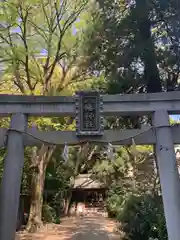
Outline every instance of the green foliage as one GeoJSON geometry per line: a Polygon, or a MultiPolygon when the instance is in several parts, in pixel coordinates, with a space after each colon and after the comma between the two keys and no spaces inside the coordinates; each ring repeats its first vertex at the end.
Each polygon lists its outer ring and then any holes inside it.
{"type": "Polygon", "coordinates": [[[155,238],[163,240],[168,240],[167,235],[163,210],[162,201],[161,197],[157,196],[146,195],[142,196],[135,196],[131,195],[126,201],[124,204],[123,209],[118,215],[118,219],[121,223],[122,229],[125,234],[125,238],[124,239],[134,240],[155,239],[155,238]]]}
{"type": "Polygon", "coordinates": [[[45,192],[50,192],[51,194],[51,202],[58,201],[61,203],[64,196],[64,193],[69,186],[69,174],[63,160],[59,157],[56,155],[62,150],[60,149],[56,149],[54,156],[52,160],[48,165],[46,170],[45,187],[45,192]]]}
{"type": "Polygon", "coordinates": [[[13,92],[18,92],[22,94],[41,94],[52,95],[60,92],[73,82],[86,79],[88,59],[82,50],[82,37],[87,26],[87,22],[90,18],[88,11],[89,5],[87,0],[77,0],[75,1],[69,0],[61,2],[52,0],[51,1],[33,0],[35,1],[26,0],[24,1],[7,1],[0,3],[1,8],[0,15],[1,22],[0,31],[0,64],[2,61],[4,70],[3,75],[3,91],[10,84],[13,92]]]}
{"type": "MultiPolygon", "coordinates": [[[[97,161],[92,170],[95,176],[109,188],[109,187],[114,189],[114,186],[119,185],[124,189],[128,188],[132,191],[147,191],[157,191],[152,187],[157,185],[155,184],[157,175],[155,171],[154,159],[151,155],[152,151],[152,146],[143,146],[121,147],[118,148],[116,145],[116,152],[114,160],[109,160],[104,154],[100,156],[99,160],[97,161]]],[[[102,152],[105,150],[103,148],[102,152]]]]}
{"type": "Polygon", "coordinates": [[[3,172],[3,168],[4,160],[6,152],[6,149],[2,148],[4,149],[0,149],[0,182],[2,177],[3,172]]]}
{"type": "Polygon", "coordinates": [[[104,74],[108,84],[107,88],[109,93],[121,93],[144,92],[149,86],[149,90],[161,91],[160,82],[163,86],[163,89],[167,88],[169,90],[170,84],[172,91],[177,84],[177,80],[179,76],[180,56],[179,42],[180,36],[180,29],[179,6],[175,1],[171,1],[167,4],[162,5],[162,1],[142,1],[138,0],[129,2],[125,1],[106,1],[96,0],[97,6],[92,14],[94,26],[91,25],[87,39],[87,46],[93,54],[91,66],[92,69],[104,74]]]}
{"type": "Polygon", "coordinates": [[[43,207],[42,211],[42,215],[43,221],[47,223],[47,222],[50,223],[50,222],[53,223],[59,224],[60,222],[60,218],[58,217],[54,208],[47,204],[44,204],[43,207]]]}
{"type": "MultiPolygon", "coordinates": [[[[6,152],[6,148],[1,148],[0,151],[0,182],[2,177],[3,172],[4,158],[5,160],[6,152]]],[[[9,125],[9,118],[2,118],[0,121],[0,127],[3,128],[7,128],[9,125]]]]}
{"type": "Polygon", "coordinates": [[[159,239],[166,239],[166,230],[162,205],[160,197],[153,197],[160,193],[159,180],[154,164],[154,159],[151,155],[152,151],[152,146],[137,146],[133,145],[130,147],[122,147],[116,148],[116,156],[114,160],[105,159],[104,155],[99,158],[93,169],[94,176],[106,185],[108,189],[106,203],[106,208],[110,217],[116,218],[120,223],[120,231],[123,231],[124,239],[133,240],[148,239],[150,237],[156,237],[159,239]]]}
{"type": "Polygon", "coordinates": [[[122,211],[123,205],[123,203],[127,197],[127,194],[125,190],[122,186],[122,184],[120,180],[118,185],[117,182],[113,182],[108,192],[108,196],[106,202],[106,206],[108,213],[109,217],[117,218],[118,214],[122,211]]]}

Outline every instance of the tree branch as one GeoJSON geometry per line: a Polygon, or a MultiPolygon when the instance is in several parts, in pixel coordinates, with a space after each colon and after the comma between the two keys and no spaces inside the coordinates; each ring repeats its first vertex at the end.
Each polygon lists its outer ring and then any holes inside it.
{"type": "Polygon", "coordinates": [[[27,80],[27,84],[31,92],[33,92],[33,87],[32,87],[30,75],[29,70],[29,50],[27,40],[27,24],[28,16],[29,14],[27,8],[26,11],[25,15],[23,15],[23,9],[21,3],[19,6],[20,11],[19,14],[22,20],[22,27],[20,24],[20,27],[22,35],[22,40],[24,45],[25,51],[25,69],[27,80]]]}
{"type": "MultiPolygon", "coordinates": [[[[64,7],[67,3],[68,2],[64,0],[62,3],[62,4],[59,11],[58,10],[57,3],[55,3],[56,19],[57,23],[53,29],[54,32],[57,26],[58,26],[59,31],[60,35],[59,40],[57,45],[56,54],[55,58],[51,66],[49,67],[50,71],[48,75],[45,80],[45,91],[47,91],[48,85],[48,83],[52,76],[54,72],[55,67],[58,61],[66,54],[65,52],[60,54],[61,47],[62,43],[62,40],[64,35],[71,25],[75,22],[77,18],[84,9],[88,1],[85,1],[79,8],[74,10],[75,12],[72,13],[68,18],[63,25],[63,28],[61,28],[60,23],[61,20],[63,15],[62,11],[64,7]]],[[[47,69],[47,66],[46,67],[47,69]]]]}
{"type": "MultiPolygon", "coordinates": [[[[41,69],[38,63],[37,64],[37,60],[34,55],[32,57],[36,66],[37,67],[40,78],[42,85],[43,83],[43,78],[41,69]]],[[[37,83],[36,84],[37,86],[37,83]]],[[[35,88],[34,87],[34,89],[35,89],[35,88]]]]}
{"type": "Polygon", "coordinates": [[[57,146],[48,146],[47,150],[46,151],[46,156],[44,160],[44,169],[45,169],[51,158],[54,151],[55,151],[56,147],[57,146]]]}
{"type": "Polygon", "coordinates": [[[55,67],[57,63],[66,53],[64,52],[59,55],[60,49],[61,47],[61,40],[60,38],[58,45],[58,47],[56,48],[59,49],[59,51],[57,50],[57,51],[55,58],[55,59],[52,64],[49,68],[50,68],[50,71],[48,75],[45,80],[45,92],[47,92],[48,88],[47,90],[49,81],[50,80],[54,72],[55,67]]]}
{"type": "MultiPolygon", "coordinates": [[[[44,4],[44,0],[41,0],[41,4],[44,16],[45,16],[46,21],[48,25],[48,28],[51,29],[51,27],[48,15],[47,14],[45,7],[46,7],[44,4]]],[[[47,5],[48,5],[48,4],[47,3],[47,5]]]]}
{"type": "Polygon", "coordinates": [[[46,42],[48,42],[48,38],[47,35],[46,35],[44,30],[42,30],[44,29],[38,26],[30,20],[28,18],[28,21],[36,31],[45,41],[46,42]]]}

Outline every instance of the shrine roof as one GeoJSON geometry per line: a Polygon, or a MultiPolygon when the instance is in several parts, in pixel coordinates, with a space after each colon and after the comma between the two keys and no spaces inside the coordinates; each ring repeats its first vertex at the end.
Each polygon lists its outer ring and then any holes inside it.
{"type": "Polygon", "coordinates": [[[98,181],[91,178],[92,175],[90,174],[80,174],[80,175],[76,177],[75,182],[74,188],[89,189],[95,189],[104,188],[103,184],[98,181]]]}

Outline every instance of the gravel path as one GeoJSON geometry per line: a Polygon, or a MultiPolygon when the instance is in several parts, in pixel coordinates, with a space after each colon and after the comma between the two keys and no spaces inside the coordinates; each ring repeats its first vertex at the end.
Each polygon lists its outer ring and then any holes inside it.
{"type": "Polygon", "coordinates": [[[120,240],[119,236],[113,233],[113,231],[116,225],[113,221],[106,218],[100,217],[84,217],[80,218],[67,218],[63,219],[60,225],[56,225],[50,224],[48,225],[38,233],[36,234],[17,234],[17,236],[16,240],[120,240]]]}

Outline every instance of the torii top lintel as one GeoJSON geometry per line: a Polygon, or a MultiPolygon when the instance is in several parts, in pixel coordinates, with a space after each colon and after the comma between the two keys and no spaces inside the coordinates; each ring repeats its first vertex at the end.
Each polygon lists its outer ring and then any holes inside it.
{"type": "MultiPolygon", "coordinates": [[[[136,115],[146,115],[158,110],[165,110],[169,113],[180,114],[180,90],[175,92],[150,93],[146,94],[134,94],[102,95],[103,107],[103,116],[136,115]]],[[[75,96],[33,96],[11,95],[0,95],[0,115],[5,116],[16,113],[22,113],[30,115],[39,116],[76,116],[75,96]]]]}

